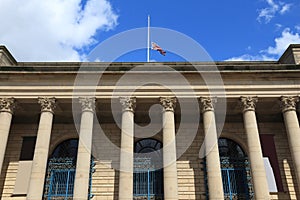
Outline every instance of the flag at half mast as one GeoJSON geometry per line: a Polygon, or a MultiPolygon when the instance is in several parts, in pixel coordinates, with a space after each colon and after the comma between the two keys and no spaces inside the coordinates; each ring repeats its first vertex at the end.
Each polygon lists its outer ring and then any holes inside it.
{"type": "Polygon", "coordinates": [[[165,56],[166,55],[166,51],[165,51],[158,45],[154,42],[150,43],[152,44],[152,49],[154,50],[158,50],[156,51],[160,52],[161,55],[165,56]]]}

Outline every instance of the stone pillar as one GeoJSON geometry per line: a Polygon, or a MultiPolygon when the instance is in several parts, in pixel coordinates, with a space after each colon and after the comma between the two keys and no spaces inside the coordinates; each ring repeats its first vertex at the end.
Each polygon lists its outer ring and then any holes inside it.
{"type": "Polygon", "coordinates": [[[208,97],[202,97],[200,99],[202,107],[203,119],[204,130],[205,136],[206,160],[207,168],[208,188],[209,192],[209,200],[223,200],[224,198],[223,186],[222,179],[220,161],[218,145],[218,139],[216,127],[215,117],[214,110],[214,106],[216,99],[208,97]]]}
{"type": "Polygon", "coordinates": [[[55,106],[55,98],[38,98],[38,102],[41,106],[41,112],[39,125],[38,129],[36,142],[32,167],[29,185],[27,195],[27,200],[41,200],[43,195],[43,189],[44,187],[47,164],[49,149],[53,117],[53,113],[55,106]]]}
{"type": "Polygon", "coordinates": [[[13,112],[15,107],[15,102],[14,98],[0,98],[0,136],[1,140],[0,147],[0,174],[1,174],[3,162],[4,160],[7,142],[9,134],[13,112]]]}
{"type": "Polygon", "coordinates": [[[122,106],[122,116],[121,139],[120,162],[119,186],[119,200],[133,200],[133,165],[134,159],[133,155],[134,151],[134,112],[136,100],[135,98],[127,97],[121,97],[120,102],[122,106]]]}
{"type": "Polygon", "coordinates": [[[254,189],[254,193],[255,199],[260,200],[265,200],[270,199],[268,186],[263,157],[261,147],[255,111],[255,105],[257,101],[257,97],[241,97],[240,100],[242,104],[243,110],[244,126],[247,138],[247,142],[249,151],[249,156],[252,175],[252,180],[254,189]]]}
{"type": "Polygon", "coordinates": [[[95,107],[95,103],[96,99],[93,97],[80,97],[79,102],[81,105],[82,110],[81,119],[79,138],[76,169],[74,187],[74,191],[73,200],[88,200],[89,189],[90,167],[92,143],[93,123],[95,107]]]}
{"type": "Polygon", "coordinates": [[[281,100],[281,105],[287,134],[288,138],[289,146],[293,161],[294,169],[295,169],[298,186],[299,192],[300,190],[300,135],[299,122],[297,117],[296,108],[296,103],[299,102],[299,97],[290,97],[282,96],[280,100],[281,100]]]}
{"type": "Polygon", "coordinates": [[[178,200],[178,183],[177,170],[177,166],[176,159],[177,161],[176,149],[175,128],[175,124],[174,111],[176,104],[176,98],[170,97],[161,97],[160,101],[163,107],[163,117],[162,115],[163,121],[163,155],[164,177],[164,200],[178,200]]]}

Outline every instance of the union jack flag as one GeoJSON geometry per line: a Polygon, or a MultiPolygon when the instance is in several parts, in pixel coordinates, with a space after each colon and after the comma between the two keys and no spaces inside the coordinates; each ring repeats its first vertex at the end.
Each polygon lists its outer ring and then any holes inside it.
{"type": "Polygon", "coordinates": [[[166,51],[163,50],[160,46],[153,42],[151,43],[152,45],[152,49],[155,50],[159,51],[161,55],[165,56],[166,55],[166,51]]]}

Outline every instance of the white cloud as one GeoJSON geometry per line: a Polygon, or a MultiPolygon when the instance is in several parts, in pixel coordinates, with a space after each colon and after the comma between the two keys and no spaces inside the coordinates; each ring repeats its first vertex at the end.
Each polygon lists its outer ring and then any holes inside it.
{"type": "Polygon", "coordinates": [[[282,28],[282,24],[277,24],[279,23],[275,24],[275,28],[277,32],[278,31],[282,28]]]}
{"type": "Polygon", "coordinates": [[[300,25],[296,25],[295,28],[297,31],[300,31],[300,25]]]}
{"type": "Polygon", "coordinates": [[[246,54],[239,56],[230,58],[225,61],[268,61],[275,60],[275,58],[274,57],[270,57],[266,55],[254,55],[246,54]]]}
{"type": "Polygon", "coordinates": [[[97,31],[106,31],[111,29],[117,24],[117,15],[114,13],[110,4],[107,0],[87,0],[86,5],[82,11],[80,4],[82,0],[28,0],[24,1],[14,0],[0,0],[0,22],[1,26],[0,39],[0,44],[6,45],[11,51],[18,61],[44,61],[78,60],[85,55],[80,55],[78,49],[85,48],[96,42],[94,38],[97,31]]]}
{"type": "Polygon", "coordinates": [[[279,12],[280,14],[284,14],[290,10],[292,4],[284,4],[279,12]]]}
{"type": "Polygon", "coordinates": [[[275,39],[275,46],[269,46],[269,47],[265,49],[260,51],[259,54],[255,55],[245,54],[240,56],[234,57],[227,59],[227,61],[254,61],[258,60],[263,61],[274,60],[278,60],[279,58],[287,48],[290,44],[300,44],[300,37],[299,33],[294,33],[288,28],[286,28],[282,33],[280,37],[276,38],[275,39]]]}
{"type": "Polygon", "coordinates": [[[279,2],[277,3],[272,0],[266,0],[266,2],[268,5],[268,7],[264,8],[259,10],[259,14],[257,18],[257,19],[260,23],[264,23],[263,22],[267,24],[268,23],[274,18],[277,13],[281,14],[282,15],[288,12],[290,9],[292,5],[292,4],[285,3],[283,2],[279,2]]]}
{"type": "Polygon", "coordinates": [[[286,49],[289,45],[290,44],[300,43],[300,37],[298,33],[294,33],[288,28],[286,28],[282,33],[280,37],[276,38],[275,39],[275,46],[273,47],[271,46],[269,47],[265,50],[262,51],[265,52],[268,54],[272,55],[281,56],[282,54],[286,49]]]}

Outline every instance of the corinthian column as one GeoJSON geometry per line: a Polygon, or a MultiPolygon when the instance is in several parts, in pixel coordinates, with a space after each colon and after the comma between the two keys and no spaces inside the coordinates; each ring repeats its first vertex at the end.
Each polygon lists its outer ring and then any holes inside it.
{"type": "Polygon", "coordinates": [[[120,162],[119,188],[119,200],[133,200],[133,164],[134,142],[134,111],[135,107],[136,99],[131,97],[121,97],[120,102],[122,106],[122,116],[121,139],[120,162]]]}
{"type": "Polygon", "coordinates": [[[95,103],[96,99],[93,97],[80,97],[79,102],[81,105],[82,110],[81,119],[79,138],[77,158],[76,170],[74,186],[74,191],[73,200],[84,200],[88,199],[89,189],[90,168],[91,154],[92,140],[93,126],[93,122],[95,107],[95,103]]]}
{"type": "Polygon", "coordinates": [[[30,179],[27,195],[27,200],[41,200],[42,198],[45,179],[46,170],[48,157],[50,141],[52,126],[53,117],[55,105],[55,98],[38,98],[38,102],[41,106],[41,113],[39,125],[38,129],[36,142],[32,167],[30,179]]]}
{"type": "Polygon", "coordinates": [[[15,102],[14,98],[0,98],[0,136],[1,140],[0,145],[0,174],[1,174],[3,162],[4,160],[8,137],[11,124],[12,117],[15,106],[15,102]]]}
{"type": "Polygon", "coordinates": [[[241,97],[240,100],[242,104],[243,108],[244,127],[246,133],[249,152],[250,163],[252,175],[252,180],[254,188],[255,199],[260,200],[264,200],[269,199],[269,192],[264,163],[262,153],[261,146],[258,129],[256,118],[255,110],[255,106],[257,101],[257,97],[241,97]]]}
{"type": "Polygon", "coordinates": [[[300,192],[300,135],[299,122],[297,117],[296,108],[296,103],[299,102],[299,97],[290,97],[282,96],[280,100],[281,100],[281,105],[286,129],[288,138],[290,151],[291,153],[296,174],[297,181],[299,190],[300,192]]]}
{"type": "Polygon", "coordinates": [[[176,104],[176,98],[168,97],[163,97],[159,99],[163,108],[163,153],[164,175],[164,200],[173,200],[178,199],[178,190],[177,169],[176,159],[177,161],[176,151],[175,127],[174,111],[176,104]]]}
{"type": "Polygon", "coordinates": [[[202,105],[203,121],[205,137],[206,156],[207,172],[208,183],[209,197],[210,200],[223,200],[224,196],[222,178],[221,172],[219,152],[218,145],[218,138],[216,128],[215,116],[214,111],[214,106],[216,99],[208,97],[201,97],[200,100],[202,105]]]}

